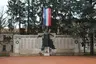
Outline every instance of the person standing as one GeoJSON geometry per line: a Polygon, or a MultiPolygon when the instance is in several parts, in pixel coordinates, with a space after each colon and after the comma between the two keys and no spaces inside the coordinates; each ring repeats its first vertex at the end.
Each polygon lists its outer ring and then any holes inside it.
{"type": "Polygon", "coordinates": [[[47,29],[45,30],[43,35],[39,35],[39,37],[42,36],[42,46],[41,51],[45,53],[50,53],[51,51],[51,49],[55,49],[55,47],[53,43],[52,39],[50,39],[50,35],[53,36],[55,35],[50,34],[50,30],[51,32],[50,28],[48,31],[47,29]]]}

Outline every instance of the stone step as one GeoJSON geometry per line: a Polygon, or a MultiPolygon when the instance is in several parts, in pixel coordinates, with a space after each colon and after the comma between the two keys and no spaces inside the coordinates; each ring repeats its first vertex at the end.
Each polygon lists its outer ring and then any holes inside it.
{"type": "Polygon", "coordinates": [[[0,52],[0,56],[10,56],[10,53],[8,52],[0,52]]]}

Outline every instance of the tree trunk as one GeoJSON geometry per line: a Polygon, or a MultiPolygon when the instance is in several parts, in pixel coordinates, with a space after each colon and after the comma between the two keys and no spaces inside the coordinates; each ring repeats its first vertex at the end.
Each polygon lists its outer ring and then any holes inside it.
{"type": "Polygon", "coordinates": [[[29,0],[28,1],[28,19],[27,24],[28,22],[27,30],[27,34],[29,34],[30,30],[29,21],[29,17],[30,9],[29,11],[30,4],[29,0]]]}
{"type": "Polygon", "coordinates": [[[0,28],[0,35],[1,33],[1,26],[0,28]]]}
{"type": "Polygon", "coordinates": [[[90,40],[91,40],[90,45],[90,55],[94,55],[94,46],[93,37],[93,33],[91,33],[90,37],[91,35],[90,40]]]}
{"type": "Polygon", "coordinates": [[[85,48],[85,42],[84,45],[84,55],[86,53],[85,48]]]}
{"type": "Polygon", "coordinates": [[[79,52],[80,54],[80,42],[78,42],[78,46],[79,52]]]}
{"type": "Polygon", "coordinates": [[[20,19],[19,22],[19,33],[21,33],[20,26],[20,19]]]}
{"type": "Polygon", "coordinates": [[[1,20],[0,22],[0,35],[1,33],[1,20]]]}
{"type": "Polygon", "coordinates": [[[86,53],[85,46],[86,48],[85,44],[86,44],[85,38],[84,36],[83,44],[84,48],[83,46],[84,50],[84,55],[86,53]]]}

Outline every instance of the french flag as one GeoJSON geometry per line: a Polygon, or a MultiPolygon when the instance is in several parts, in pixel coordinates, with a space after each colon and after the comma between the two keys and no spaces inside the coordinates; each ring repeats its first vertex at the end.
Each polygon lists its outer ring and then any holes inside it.
{"type": "Polygon", "coordinates": [[[49,8],[43,8],[43,24],[46,26],[51,26],[51,9],[49,8]]]}

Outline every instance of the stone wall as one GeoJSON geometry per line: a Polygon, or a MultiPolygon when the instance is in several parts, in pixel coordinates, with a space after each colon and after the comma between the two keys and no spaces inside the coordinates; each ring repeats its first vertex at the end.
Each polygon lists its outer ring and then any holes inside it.
{"type": "MultiPolygon", "coordinates": [[[[38,37],[40,38],[36,37],[39,35],[14,35],[14,49],[13,47],[14,53],[23,54],[39,54],[40,50],[41,52],[42,42],[42,37],[38,37]]],[[[53,43],[56,49],[56,54],[72,53],[76,52],[75,51],[75,47],[74,40],[72,37],[68,37],[59,35],[52,34],[55,36],[50,38],[53,40],[53,43]]]]}

